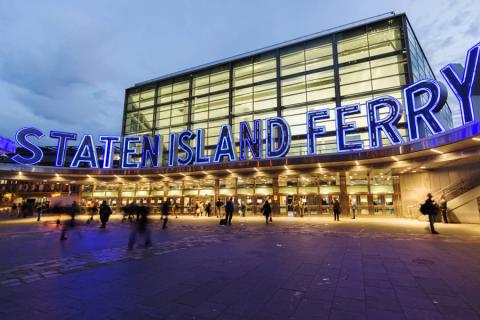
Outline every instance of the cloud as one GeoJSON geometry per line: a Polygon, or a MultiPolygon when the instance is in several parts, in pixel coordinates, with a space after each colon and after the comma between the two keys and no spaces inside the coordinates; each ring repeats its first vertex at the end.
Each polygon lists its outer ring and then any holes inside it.
{"type": "Polygon", "coordinates": [[[336,4],[305,0],[300,3],[291,1],[248,1],[235,3],[222,1],[192,1],[182,0],[171,2],[146,1],[134,6],[130,1],[101,2],[88,0],[72,3],[45,0],[26,4],[20,1],[0,1],[0,112],[2,123],[0,134],[12,137],[20,126],[31,125],[46,130],[52,129],[97,134],[120,134],[125,89],[138,82],[296,37],[339,25],[385,11],[406,11],[437,76],[440,68],[450,62],[463,62],[466,50],[479,41],[476,13],[480,10],[478,2],[461,0],[454,2],[443,0],[401,2],[390,0],[380,3],[368,0],[360,6],[354,1],[340,1],[336,4]],[[354,4],[358,10],[349,10],[354,4]]]}

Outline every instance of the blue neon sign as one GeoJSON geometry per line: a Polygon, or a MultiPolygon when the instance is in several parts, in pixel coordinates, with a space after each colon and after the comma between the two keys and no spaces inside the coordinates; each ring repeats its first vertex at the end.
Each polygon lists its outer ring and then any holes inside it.
{"type": "MultiPolygon", "coordinates": [[[[265,119],[257,119],[250,123],[241,121],[235,131],[239,137],[234,137],[231,126],[227,124],[221,126],[216,146],[205,151],[205,130],[201,128],[179,132],[172,132],[167,136],[154,135],[136,136],[100,136],[98,141],[103,147],[103,159],[98,157],[94,139],[91,135],[83,135],[69,166],[73,168],[81,167],[112,169],[115,152],[119,155],[121,168],[128,169],[169,166],[203,165],[225,161],[275,159],[287,156],[292,144],[292,130],[287,120],[282,117],[272,117],[265,119]],[[164,138],[169,140],[164,164],[164,138]],[[120,144],[120,151],[116,148],[120,144]]],[[[403,109],[408,141],[414,141],[424,137],[428,133],[435,135],[445,132],[445,127],[438,115],[446,103],[447,95],[447,87],[435,80],[423,79],[403,88],[403,104],[396,98],[389,96],[383,96],[365,101],[365,107],[358,103],[335,107],[332,119],[328,108],[307,111],[305,127],[301,132],[306,138],[306,155],[317,155],[317,144],[328,137],[336,137],[336,152],[353,152],[365,149],[362,134],[368,134],[369,148],[383,148],[382,141],[388,140],[391,145],[399,145],[405,142],[399,130],[399,125],[403,109]],[[366,118],[367,128],[359,130],[356,123],[366,118]],[[327,128],[326,123],[335,123],[335,128],[327,128]]],[[[463,124],[479,121],[480,111],[480,80],[479,75],[480,43],[468,50],[464,65],[448,65],[440,71],[459,103],[463,124]]],[[[28,127],[19,130],[16,135],[17,152],[11,156],[11,160],[22,165],[34,165],[40,163],[44,157],[43,150],[36,144],[45,135],[40,129],[28,127]]],[[[60,167],[67,165],[67,146],[78,139],[77,133],[51,130],[48,136],[56,141],[57,149],[54,165],[60,167]]],[[[212,137],[209,131],[209,142],[212,137]]]]}

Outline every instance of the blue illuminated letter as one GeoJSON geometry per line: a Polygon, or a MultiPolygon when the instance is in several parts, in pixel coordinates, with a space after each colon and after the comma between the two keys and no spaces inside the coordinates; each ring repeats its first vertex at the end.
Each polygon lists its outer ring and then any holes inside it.
{"type": "Polygon", "coordinates": [[[102,167],[105,168],[112,168],[112,163],[114,151],[113,144],[116,143],[120,142],[120,137],[116,136],[100,136],[99,139],[100,142],[104,142],[105,143],[102,167]]]}
{"type": "Polygon", "coordinates": [[[363,141],[356,142],[352,142],[348,143],[346,140],[346,133],[348,132],[355,131],[356,127],[356,123],[353,121],[349,122],[345,122],[345,116],[350,115],[359,114],[361,113],[359,104],[351,104],[353,105],[342,106],[336,107],[336,125],[337,129],[336,133],[337,137],[337,151],[340,152],[352,151],[363,150],[363,141]]]}
{"type": "Polygon", "coordinates": [[[126,136],[123,138],[122,151],[121,167],[125,169],[136,168],[140,167],[138,162],[130,162],[130,156],[136,154],[136,150],[135,148],[130,146],[130,144],[140,143],[142,141],[140,136],[126,136]]]}
{"type": "Polygon", "coordinates": [[[80,163],[84,163],[88,164],[90,168],[98,168],[98,163],[97,156],[92,136],[90,135],[85,135],[82,139],[73,159],[70,165],[73,169],[78,167],[80,163]]]}
{"type": "Polygon", "coordinates": [[[70,140],[76,140],[78,134],[74,133],[57,131],[50,131],[50,137],[58,140],[56,158],[55,162],[55,166],[60,167],[64,165],[67,148],[67,141],[70,140]]]}
{"type": "Polygon", "coordinates": [[[144,135],[143,138],[142,151],[141,168],[146,168],[149,159],[151,164],[150,163],[151,168],[155,168],[159,167],[163,151],[163,146],[162,139],[160,135],[153,135],[153,144],[150,135],[144,135]]]}
{"type": "Polygon", "coordinates": [[[457,98],[460,104],[463,123],[464,124],[474,121],[476,116],[475,115],[474,101],[472,101],[472,97],[475,97],[475,102],[480,109],[480,97],[480,81],[478,78],[479,71],[480,43],[468,50],[465,63],[465,69],[459,64],[449,64],[440,71],[457,98]]]}
{"type": "Polygon", "coordinates": [[[319,136],[324,135],[326,131],[325,126],[316,126],[316,121],[330,118],[328,109],[323,109],[307,112],[307,151],[308,155],[315,155],[317,151],[316,148],[316,138],[319,136]]]}
{"type": "Polygon", "coordinates": [[[228,161],[235,161],[236,157],[233,143],[233,139],[231,133],[229,125],[222,125],[218,141],[216,148],[214,157],[213,162],[216,163],[220,162],[224,157],[228,157],[228,161]]]}
{"type": "Polygon", "coordinates": [[[248,122],[240,122],[240,136],[239,147],[240,151],[239,158],[241,160],[247,160],[247,156],[248,148],[252,154],[253,159],[257,160],[262,158],[262,143],[263,135],[262,120],[254,120],[253,123],[254,129],[253,138],[248,122]]]}
{"type": "Polygon", "coordinates": [[[210,163],[210,157],[204,155],[204,129],[199,128],[196,132],[196,137],[195,158],[195,164],[206,164],[210,163]]]}
{"type": "Polygon", "coordinates": [[[178,136],[176,133],[172,132],[173,133],[170,133],[169,141],[168,158],[168,166],[173,166],[177,164],[177,160],[178,148],[177,150],[178,144],[178,136]]]}
{"type": "Polygon", "coordinates": [[[181,165],[187,165],[193,162],[194,158],[194,152],[192,148],[186,140],[191,140],[194,136],[193,132],[189,130],[184,130],[186,131],[182,131],[179,135],[178,141],[179,147],[185,154],[185,158],[179,157],[178,158],[178,163],[181,165]]]}
{"type": "Polygon", "coordinates": [[[431,133],[436,134],[444,132],[444,128],[435,115],[435,113],[439,112],[445,103],[447,98],[447,91],[444,85],[433,80],[421,80],[407,87],[403,90],[405,105],[405,109],[407,120],[409,137],[410,141],[418,140],[420,137],[418,125],[419,125],[418,121],[420,118],[423,122],[431,132],[431,133]],[[428,94],[428,99],[424,104],[420,99],[422,94],[428,94]]]}
{"type": "Polygon", "coordinates": [[[279,158],[285,156],[288,152],[290,148],[291,137],[290,128],[286,120],[280,117],[266,118],[266,159],[279,158]],[[277,134],[274,133],[276,127],[277,134]]]}
{"type": "MultiPolygon", "coordinates": [[[[34,128],[21,128],[16,134],[16,142],[22,147],[32,154],[29,158],[24,157],[19,154],[18,153],[11,157],[11,160],[19,164],[24,165],[35,165],[43,159],[43,153],[41,149],[37,146],[32,143],[28,140],[28,136],[34,136],[39,139],[44,135],[42,131],[38,129],[34,128]]],[[[17,152],[19,151],[17,148],[17,152]]]]}
{"type": "Polygon", "coordinates": [[[403,143],[403,140],[396,126],[400,119],[401,113],[400,115],[401,107],[400,102],[396,99],[390,96],[383,96],[368,101],[366,102],[370,144],[370,148],[382,147],[381,131],[384,132],[392,145],[403,143]],[[383,107],[388,108],[388,115],[381,119],[380,118],[380,109],[383,107]]]}

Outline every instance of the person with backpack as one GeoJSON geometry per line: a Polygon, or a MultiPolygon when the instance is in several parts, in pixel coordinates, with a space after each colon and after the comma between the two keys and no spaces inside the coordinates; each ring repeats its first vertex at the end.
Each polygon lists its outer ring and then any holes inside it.
{"type": "Polygon", "coordinates": [[[104,229],[106,226],[107,221],[108,223],[109,217],[112,213],[112,211],[110,207],[105,200],[104,200],[100,206],[99,212],[101,224],[100,228],[104,229]]]}
{"type": "Polygon", "coordinates": [[[428,192],[426,201],[420,206],[420,210],[422,214],[427,215],[428,215],[429,220],[430,230],[432,234],[438,234],[434,227],[435,217],[438,212],[438,206],[433,198],[431,193],[429,193],[428,192]]]}
{"type": "Polygon", "coordinates": [[[270,204],[268,200],[269,199],[265,199],[264,203],[261,210],[262,210],[263,215],[264,215],[266,220],[266,224],[268,224],[269,218],[271,216],[272,212],[270,204]]]}

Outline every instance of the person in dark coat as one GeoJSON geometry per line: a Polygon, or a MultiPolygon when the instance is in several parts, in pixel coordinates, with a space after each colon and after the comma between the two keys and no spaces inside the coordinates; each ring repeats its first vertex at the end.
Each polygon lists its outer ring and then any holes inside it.
{"type": "Polygon", "coordinates": [[[264,203],[262,207],[262,212],[265,217],[266,221],[266,224],[268,224],[269,218],[271,216],[272,212],[270,204],[268,200],[269,199],[265,199],[264,203]]]}
{"type": "Polygon", "coordinates": [[[432,194],[428,192],[426,201],[424,202],[424,206],[426,211],[428,215],[429,220],[430,230],[432,234],[438,234],[434,227],[435,217],[438,211],[438,207],[436,203],[432,198],[432,194]]]}
{"type": "Polygon", "coordinates": [[[207,217],[210,217],[211,213],[211,204],[209,200],[206,204],[206,208],[205,209],[207,217]]]}
{"type": "Polygon", "coordinates": [[[440,206],[440,210],[442,217],[444,223],[450,223],[448,222],[447,213],[447,202],[446,198],[444,194],[442,194],[442,195],[439,202],[440,206]]]}
{"type": "Polygon", "coordinates": [[[107,223],[109,219],[109,217],[112,213],[112,211],[110,207],[107,203],[106,201],[103,201],[100,207],[99,212],[101,224],[100,228],[105,228],[107,223]]]}
{"type": "Polygon", "coordinates": [[[164,217],[163,222],[162,230],[167,228],[168,216],[169,215],[171,199],[168,199],[163,202],[161,212],[162,210],[162,216],[164,217]]]}
{"type": "Polygon", "coordinates": [[[333,203],[333,209],[334,217],[334,221],[339,221],[340,209],[340,204],[338,199],[335,199],[333,203]]]}
{"type": "Polygon", "coordinates": [[[234,208],[233,198],[231,196],[227,202],[225,206],[226,218],[226,224],[231,225],[231,221],[233,216],[234,208]]]}

